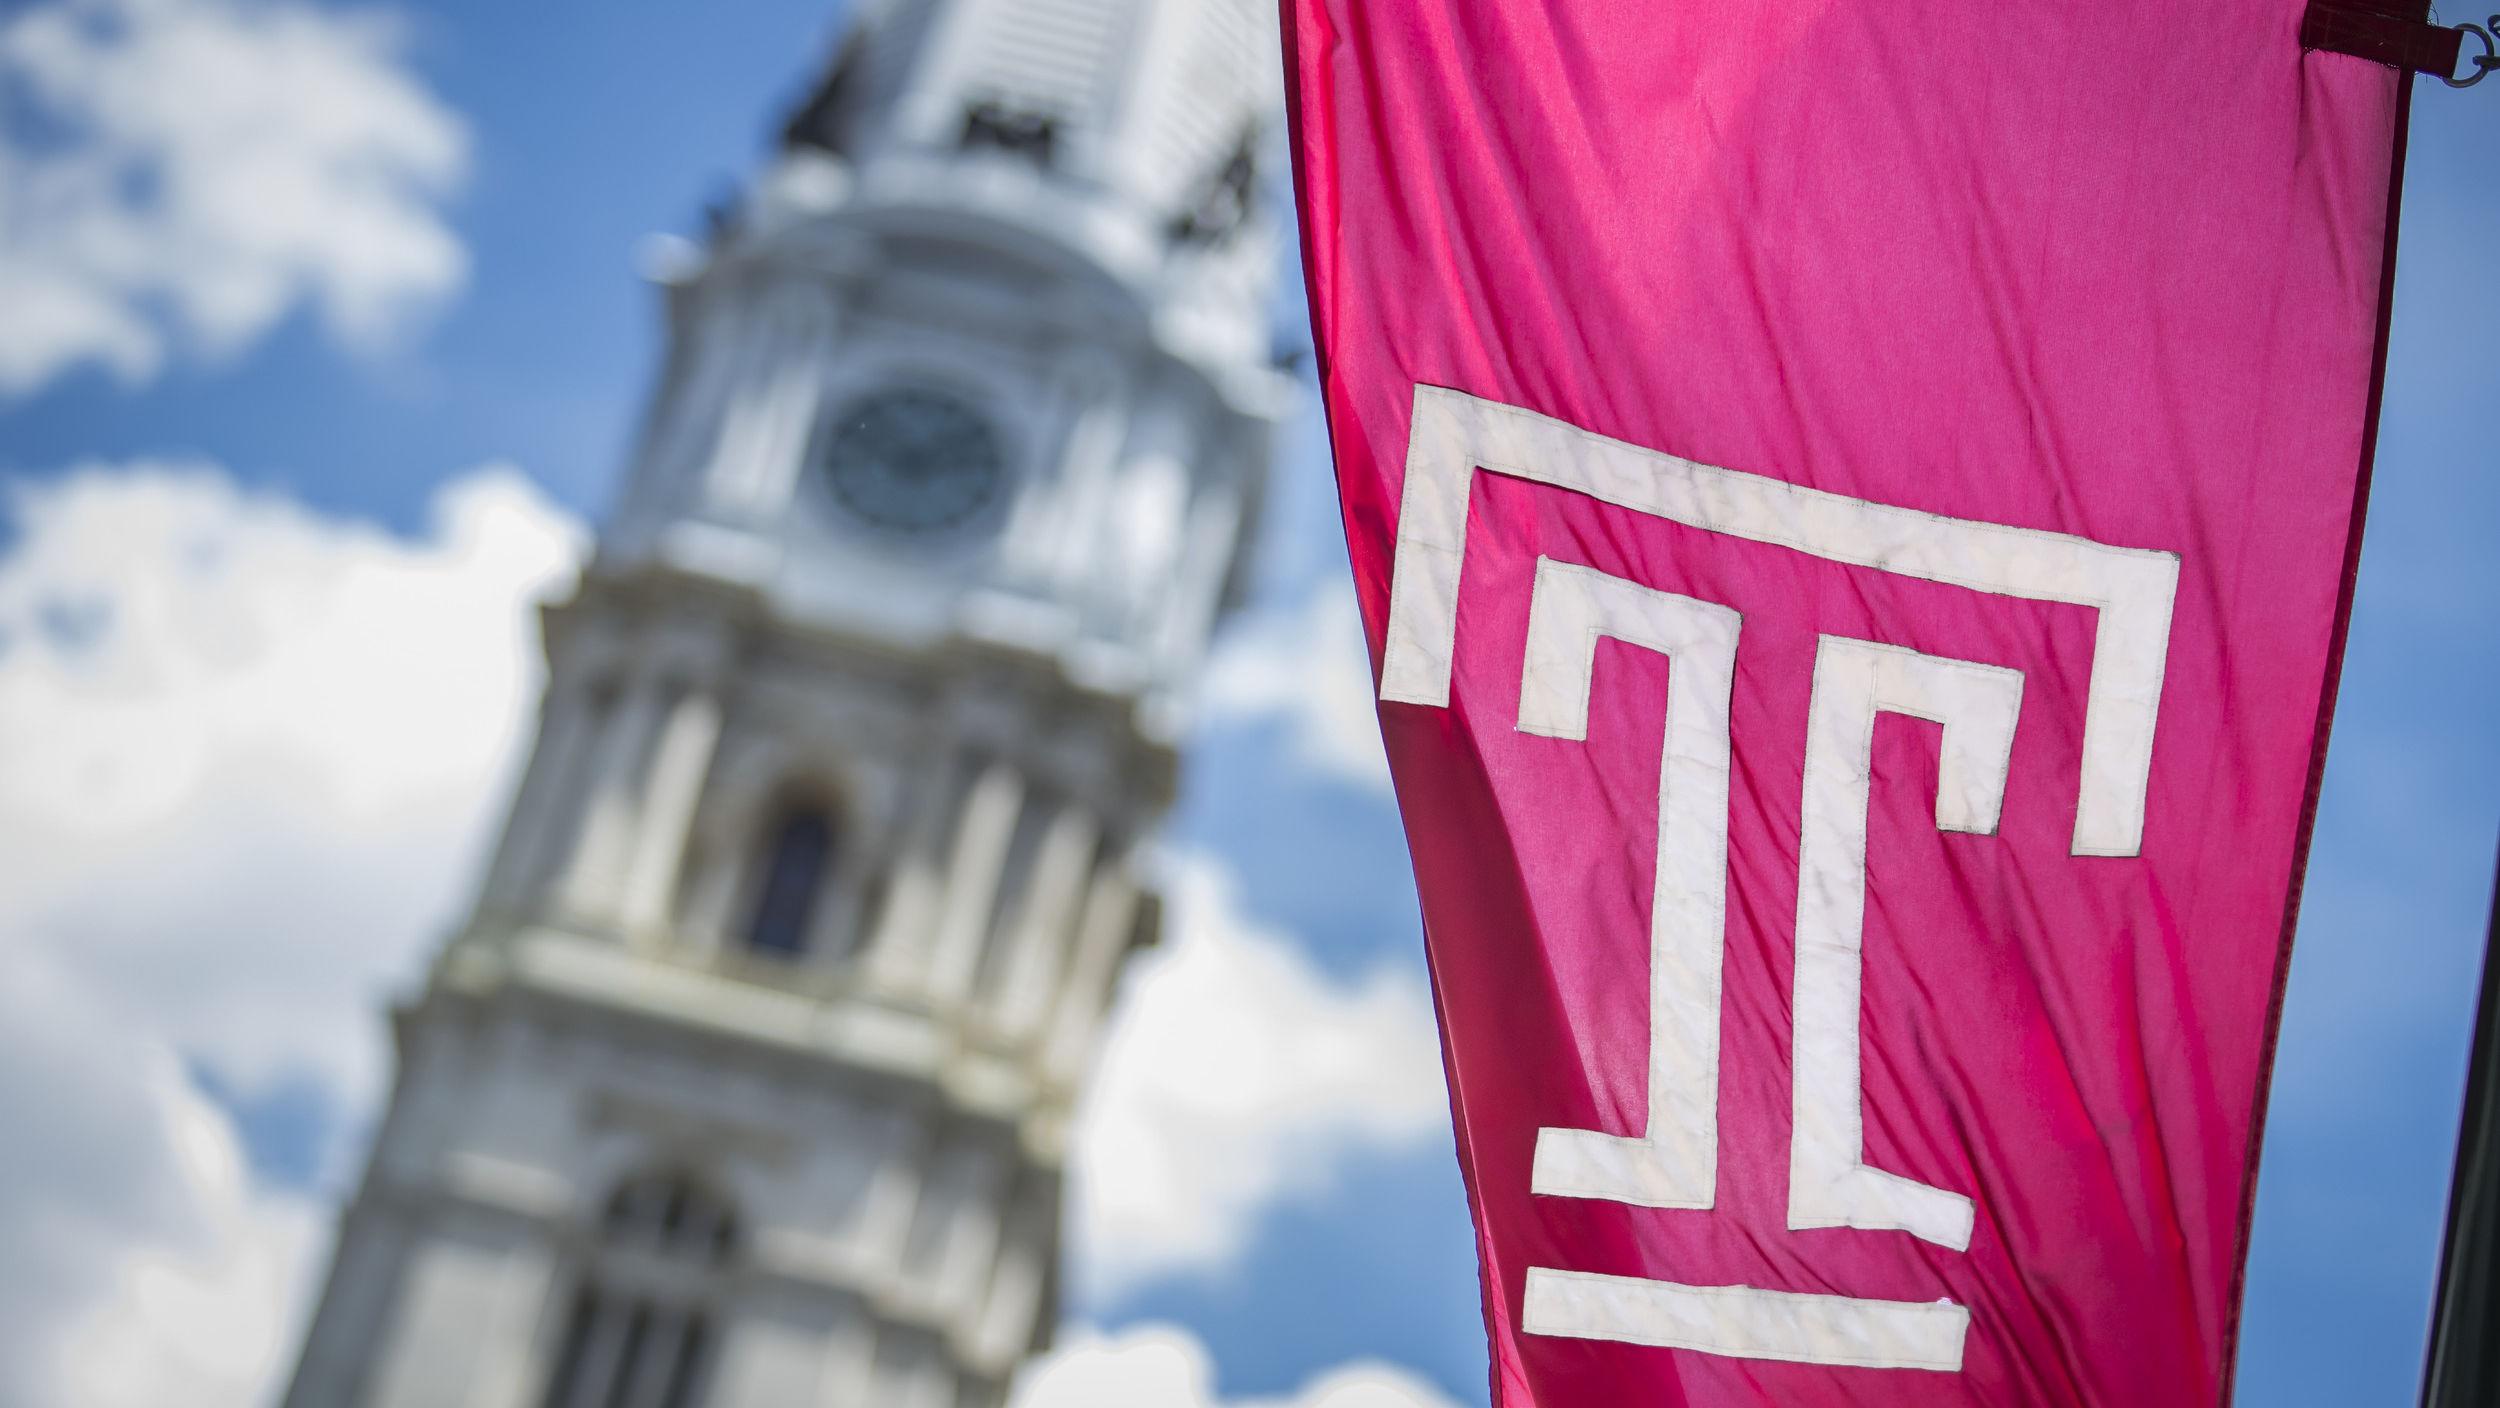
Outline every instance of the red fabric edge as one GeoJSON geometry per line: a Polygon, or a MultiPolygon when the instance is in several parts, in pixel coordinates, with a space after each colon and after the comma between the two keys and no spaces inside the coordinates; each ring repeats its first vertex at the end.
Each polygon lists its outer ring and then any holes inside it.
{"type": "Polygon", "coordinates": [[[1439,973],[1427,930],[1426,945],[1427,970],[1442,1049],[1445,1080],[1452,1117],[1455,1151],[1469,1207],[1477,1265],[1480,1315],[1486,1338],[1488,1403],[1494,1408],[1505,1408],[1503,1362],[1496,1325],[1495,1297],[1489,1267],[1491,1259],[1479,1197],[1467,1122],[1460,1097],[1458,1074],[1453,1060],[1440,993],[1439,973]]]}
{"type": "Polygon", "coordinates": [[[1305,126],[1300,80],[1302,66],[1297,0],[1278,0],[1289,164],[1316,383],[1330,455],[1331,481],[1337,482],[1333,417],[1326,392],[1332,367],[1330,349],[1321,327],[1321,304],[1313,237],[1308,221],[1311,208],[1303,149],[1305,126]]]}
{"type": "Polygon", "coordinates": [[[2347,642],[2378,440],[2390,340],[2400,212],[2413,85],[2411,74],[2399,73],[2375,338],[2359,463],[2341,581],[2313,736],[2312,754],[2295,843],[2254,1094],[2233,1271],[2229,1287],[2220,1404],[2233,1403],[2260,1160],[2293,946],[2347,642]]]}
{"type": "MultiPolygon", "coordinates": [[[[1323,324],[1320,265],[1310,221],[1312,209],[1304,144],[1306,129],[1302,90],[1301,32],[1296,0],[1278,0],[1288,149],[1315,379],[1330,457],[1330,476],[1343,514],[1343,491],[1335,462],[1336,439],[1328,391],[1333,371],[1332,349],[1323,324]]],[[[1424,948],[1454,1135],[1454,1152],[1466,1194],[1475,1244],[1480,1316],[1486,1338],[1488,1403],[1503,1408],[1502,1361],[1497,1341],[1493,1292],[1489,1276],[1481,1210],[1456,1071],[1450,1056],[1437,964],[1427,928],[1424,948]]],[[[1380,661],[1373,651],[1372,672],[1376,696],[1380,661]]],[[[1380,721],[1386,746],[1386,719],[1380,721]]]]}

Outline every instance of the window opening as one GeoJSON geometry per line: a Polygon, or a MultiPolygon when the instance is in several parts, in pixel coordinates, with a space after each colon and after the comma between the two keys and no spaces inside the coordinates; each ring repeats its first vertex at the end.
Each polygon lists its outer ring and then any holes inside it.
{"type": "Polygon", "coordinates": [[[1176,243],[1218,246],[1249,221],[1254,211],[1256,187],[1256,127],[1246,127],[1237,142],[1212,171],[1199,178],[1181,211],[1169,223],[1167,232],[1176,243]]]}
{"type": "Polygon", "coordinates": [[[747,937],[749,949],[791,957],[802,953],[806,946],[810,924],[831,858],[832,826],[823,808],[810,806],[788,813],[776,828],[766,856],[763,878],[747,937]]]}
{"type": "Polygon", "coordinates": [[[1027,158],[1044,168],[1052,164],[1059,135],[1060,118],[1050,113],[1011,107],[997,100],[984,100],[968,105],[960,144],[964,149],[992,148],[1027,158]]]}
{"type": "Polygon", "coordinates": [[[708,1302],[717,1272],[733,1251],[736,1220],[727,1205],[697,1182],[678,1174],[657,1174],[629,1181],[610,1200],[601,1219],[601,1245],[574,1296],[543,1408],[694,1408],[698,1377],[711,1343],[708,1302]]]}

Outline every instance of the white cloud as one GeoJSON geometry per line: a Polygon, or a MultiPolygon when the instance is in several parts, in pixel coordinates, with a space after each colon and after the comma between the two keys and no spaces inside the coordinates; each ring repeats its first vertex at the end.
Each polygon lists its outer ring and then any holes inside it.
{"type": "Polygon", "coordinates": [[[1218,1400],[1214,1388],[1212,1365],[1204,1345],[1186,1330],[1165,1323],[1134,1327],[1110,1338],[1086,1329],[1063,1337],[1058,1347],[1020,1373],[1008,1408],[1351,1408],[1453,1408],[1449,1400],[1409,1372],[1379,1361],[1360,1361],[1335,1368],[1309,1382],[1290,1398],[1218,1400]]]}
{"type": "Polygon", "coordinates": [[[1335,582],[1316,590],[1297,608],[1255,611],[1234,622],[1211,659],[1202,688],[1202,707],[1210,724],[1279,717],[1289,725],[1292,757],[1299,765],[1320,775],[1387,792],[1391,784],[1380,737],[1369,656],[1351,583],[1335,582]]]}
{"type": "MultiPolygon", "coordinates": [[[[0,1168],[0,1402],[102,1408],[170,1402],[238,1408],[264,1397],[287,1366],[330,1216],[316,1193],[259,1184],[243,1170],[233,1125],[186,1074],[198,1065],[245,1093],[311,1079],[353,1120],[374,1108],[387,1067],[379,999],[410,979],[465,897],[528,723],[538,670],[531,600],[559,590],[586,546],[581,530],[509,472],[484,471],[444,490],[429,533],[412,542],[241,491],[212,468],[90,467],[12,494],[17,539],[0,559],[0,1125],[13,1133],[0,1168]]],[[[1277,1199],[1324,1190],[1347,1154],[1447,1137],[1437,1038],[1421,976],[1393,967],[1338,981],[1241,911],[1231,874],[1209,857],[1179,857],[1170,871],[1171,938],[1132,969],[1079,1128],[1071,1230],[1083,1274],[1102,1288],[1225,1264],[1277,1199]]],[[[1307,1387],[1295,1408],[1406,1408],[1437,1403],[1390,1370],[1355,1367],[1307,1387]]],[[[1153,1368],[1133,1336],[1052,1377],[1153,1368]]]]}
{"type": "Polygon", "coordinates": [[[51,1401],[104,1408],[148,1408],[169,1403],[248,1404],[260,1400],[293,1347],[299,1308],[326,1230],[324,1212],[302,1198],[256,1192],[248,1186],[239,1150],[223,1114],[203,1101],[164,1054],[143,1040],[112,1043],[146,1073],[147,1124],[128,1129],[126,1147],[151,1155],[132,1169],[150,1178],[163,1201],[157,1219],[60,1250],[101,1258],[85,1268],[102,1293],[63,1324],[58,1363],[64,1381],[51,1387],[51,1401]]]}
{"type": "Polygon", "coordinates": [[[1210,857],[1178,857],[1166,876],[1173,931],[1164,946],[1133,961],[1107,1034],[1099,1067],[1080,1109],[1072,1177],[1077,1264],[1090,1292],[1107,1294],[1159,1274],[1219,1267],[1241,1251],[1261,1211],[1282,1196],[1325,1189],[1346,1153],[1411,1144],[1448,1131],[1447,1106],[1433,1012],[1420,976],[1385,966],[1354,984],[1334,984],[1281,933],[1261,927],[1241,911],[1230,872],[1210,857]]]}
{"type": "Polygon", "coordinates": [[[258,1402],[284,1367],[328,1215],[306,1193],[256,1186],[242,1168],[232,1125],[189,1081],[195,1063],[244,1091],[310,1078],[352,1115],[371,1108],[385,1068],[379,1002],[452,918],[491,823],[538,678],[530,600],[560,588],[583,549],[582,531],[508,470],[473,474],[440,493],[431,533],[414,543],[241,492],[213,469],[93,466],[12,495],[18,540],[0,563],[0,1125],[12,1132],[0,1172],[0,1402],[101,1408],[173,1402],[217,1407],[258,1402]]]}
{"type": "Polygon", "coordinates": [[[48,0],[0,21],[0,89],[13,109],[0,118],[0,393],[29,391],[78,363],[98,362],[129,381],[151,376],[177,342],[217,355],[256,339],[299,302],[314,304],[330,328],[353,345],[374,346],[465,280],[467,255],[438,208],[465,168],[465,128],[399,60],[396,28],[376,12],[339,13],[294,0],[48,0]]]}

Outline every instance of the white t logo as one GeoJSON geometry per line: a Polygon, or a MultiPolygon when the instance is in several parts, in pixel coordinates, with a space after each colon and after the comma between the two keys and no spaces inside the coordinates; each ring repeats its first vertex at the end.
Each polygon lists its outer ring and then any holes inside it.
{"type": "Polygon", "coordinates": [[[1818,642],[1806,750],[1796,937],[1793,1120],[1788,1224],[1791,1230],[1839,1226],[1904,1231],[1956,1251],[1967,1250],[1975,1218],[1972,1199],[1867,1166],[1863,1161],[1860,1037],[1862,952],[1873,731],[1878,712],[1901,713],[1944,725],[1935,821],[1941,830],[1993,835],[1998,826],[2023,686],[2018,671],[1826,635],[1818,642]]]}
{"type": "MultiPolygon", "coordinates": [[[[1471,482],[1478,467],[1583,493],[1678,523],[1846,563],[1995,594],[2098,608],[2072,853],[2137,855],[2179,562],[2175,555],[1880,505],[1684,460],[1451,390],[1417,386],[1397,541],[1381,698],[1447,707],[1471,482]]],[[[1517,727],[1542,736],[1585,740],[1597,639],[1607,636],[1669,656],[1650,943],[1647,1124],[1637,1136],[1556,1127],[1539,1129],[1530,1181],[1534,1194],[1701,1210],[1715,1205],[1722,961],[1725,941],[1731,689],[1741,617],[1732,608],[1642,586],[1586,567],[1539,558],[1531,603],[1517,727]]],[[[1970,1245],[1973,1200],[1864,1163],[1860,1025],[1872,740],[1877,713],[1902,713],[1944,725],[1936,817],[1940,830],[1994,834],[2001,812],[2023,687],[2019,671],[1825,635],[1816,652],[1806,749],[1793,1010],[1794,1083],[1788,1227],[1899,1230],[1958,1251],[1970,1245]]],[[[1522,1318],[1527,1332],[1678,1347],[1736,1356],[1877,1367],[1959,1370],[1970,1314],[1951,1302],[1901,1302],[1661,1281],[1539,1267],[1529,1269],[1522,1318]]]]}
{"type": "Polygon", "coordinates": [[[1637,1138],[1564,1128],[1539,1129],[1532,1173],[1533,1192],[1672,1208],[1709,1209],[1715,1200],[1721,970],[1724,948],[1731,693],[1740,616],[1727,607],[1655,590],[1584,567],[1540,558],[1532,598],[1518,720],[1520,731],[1565,739],[1586,740],[1596,642],[1603,635],[1665,654],[1672,661],[1659,782],[1657,853],[1652,905],[1647,1129],[1637,1138]]]}

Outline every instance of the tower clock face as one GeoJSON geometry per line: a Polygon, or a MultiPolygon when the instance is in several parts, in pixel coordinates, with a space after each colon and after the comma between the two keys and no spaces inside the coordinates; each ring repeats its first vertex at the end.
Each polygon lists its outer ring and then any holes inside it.
{"type": "Polygon", "coordinates": [[[1007,474],[995,431],[977,411],[949,394],[921,388],[894,388],[868,394],[849,403],[819,434],[818,468],[838,502],[869,524],[899,533],[935,534],[972,524],[1001,497],[1007,474]]]}

